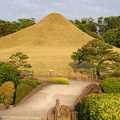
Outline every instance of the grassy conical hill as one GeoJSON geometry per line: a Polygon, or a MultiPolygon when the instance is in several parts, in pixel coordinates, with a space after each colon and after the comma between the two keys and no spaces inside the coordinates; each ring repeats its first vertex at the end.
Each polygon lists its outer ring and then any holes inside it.
{"type": "Polygon", "coordinates": [[[79,44],[79,46],[81,46],[87,43],[93,37],[91,37],[80,30],[72,24],[65,18],[61,15],[57,13],[51,13],[36,24],[32,26],[17,32],[7,36],[0,39],[0,42],[1,48],[6,48],[19,46],[31,44],[32,45],[43,46],[43,45],[47,46],[52,45],[54,48],[54,46],[63,45],[68,46],[72,44],[73,45],[79,44]]]}
{"type": "Polygon", "coordinates": [[[60,75],[72,75],[72,68],[67,64],[72,61],[71,58],[72,52],[75,51],[82,46],[88,42],[88,41],[94,39],[88,35],[80,30],[71,23],[65,18],[61,15],[57,13],[51,13],[36,24],[32,26],[17,32],[4,37],[0,38],[0,49],[1,61],[8,61],[9,56],[14,53],[18,52],[18,51],[22,52],[30,57],[29,59],[29,63],[34,67],[32,68],[35,73],[42,74],[49,74],[48,69],[53,69],[54,70],[53,74],[60,75]]]}

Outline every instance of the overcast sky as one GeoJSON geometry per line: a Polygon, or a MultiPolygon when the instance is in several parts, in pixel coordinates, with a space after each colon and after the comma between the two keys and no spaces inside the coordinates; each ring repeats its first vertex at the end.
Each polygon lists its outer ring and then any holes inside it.
{"type": "Polygon", "coordinates": [[[66,18],[70,20],[80,19],[86,17],[93,17],[94,19],[98,19],[96,18],[101,16],[105,17],[112,16],[120,16],[120,0],[0,0],[0,20],[13,21],[17,21],[17,19],[22,18],[35,18],[37,22],[43,18],[44,17],[51,13],[59,13],[63,15],[66,18]]]}

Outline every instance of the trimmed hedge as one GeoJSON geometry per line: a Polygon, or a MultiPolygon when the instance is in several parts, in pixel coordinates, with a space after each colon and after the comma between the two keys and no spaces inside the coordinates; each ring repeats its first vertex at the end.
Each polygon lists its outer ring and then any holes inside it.
{"type": "Polygon", "coordinates": [[[96,93],[89,95],[84,98],[81,102],[80,105],[81,115],[81,119],[84,120],[119,120],[120,118],[120,94],[118,93],[114,93],[108,94],[109,93],[98,94],[94,94],[96,93]]]}
{"type": "Polygon", "coordinates": [[[40,84],[44,82],[39,80],[36,78],[32,77],[28,77],[22,80],[20,80],[20,84],[17,86],[16,95],[15,104],[17,104],[29,93],[36,87],[40,84]]]}
{"type": "Polygon", "coordinates": [[[120,93],[120,77],[111,77],[113,78],[108,78],[104,80],[100,83],[100,86],[105,93],[120,93]]]}
{"type": "Polygon", "coordinates": [[[17,104],[29,93],[33,90],[33,89],[34,88],[29,85],[22,83],[17,86],[16,95],[15,104],[17,104]]]}
{"type": "Polygon", "coordinates": [[[69,85],[70,83],[68,79],[67,78],[59,77],[54,77],[56,78],[51,78],[47,79],[47,81],[51,81],[64,85],[69,85]]]}
{"type": "Polygon", "coordinates": [[[28,77],[22,80],[20,80],[20,83],[23,83],[29,85],[34,88],[38,86],[40,84],[44,82],[39,80],[39,79],[32,77],[28,77]]]}

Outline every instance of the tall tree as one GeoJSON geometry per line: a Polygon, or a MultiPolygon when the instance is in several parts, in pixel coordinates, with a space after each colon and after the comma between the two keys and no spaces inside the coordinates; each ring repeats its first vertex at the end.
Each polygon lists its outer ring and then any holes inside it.
{"type": "Polygon", "coordinates": [[[112,16],[110,17],[104,17],[106,18],[102,17],[99,17],[97,23],[98,31],[100,36],[104,37],[105,32],[108,30],[120,27],[120,16],[112,16]]]}
{"type": "Polygon", "coordinates": [[[95,21],[94,23],[94,19],[91,17],[89,18],[83,18],[81,21],[82,24],[86,25],[87,29],[89,33],[93,32],[97,32],[97,25],[95,21]]]}
{"type": "Polygon", "coordinates": [[[116,52],[113,52],[112,49],[113,47],[111,45],[107,44],[104,42],[100,40],[96,39],[95,39],[89,42],[76,52],[73,52],[73,55],[70,57],[75,61],[77,61],[77,65],[81,64],[83,62],[87,62],[93,64],[94,67],[96,67],[96,75],[97,75],[99,79],[103,79],[103,76],[101,74],[101,70],[103,70],[104,68],[104,70],[108,67],[110,66],[107,64],[120,62],[120,54],[116,52]],[[112,61],[110,62],[107,61],[112,61]]]}

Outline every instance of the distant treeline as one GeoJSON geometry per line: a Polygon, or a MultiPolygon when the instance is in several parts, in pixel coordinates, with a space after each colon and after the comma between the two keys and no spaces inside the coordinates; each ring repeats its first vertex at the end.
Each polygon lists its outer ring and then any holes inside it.
{"type": "Polygon", "coordinates": [[[74,21],[72,20],[69,21],[74,24],[77,27],[86,33],[92,36],[92,37],[100,39],[105,41],[105,42],[117,47],[120,48],[120,16],[112,16],[110,17],[100,17],[96,20],[98,21],[96,23],[94,19],[90,17],[91,18],[82,18],[81,20],[75,19],[74,21]]]}
{"type": "Polygon", "coordinates": [[[15,32],[27,27],[32,25],[35,24],[35,18],[30,18],[32,19],[18,19],[18,21],[13,21],[13,22],[2,20],[0,20],[0,37],[2,37],[15,32]]]}
{"type": "MultiPolygon", "coordinates": [[[[83,31],[84,32],[90,35],[95,38],[103,40],[107,43],[108,43],[119,48],[120,48],[120,16],[113,16],[109,17],[101,17],[97,18],[96,22],[92,17],[88,18],[83,18],[80,20],[77,19],[73,20],[68,20],[72,23],[77,27],[83,31]]],[[[35,24],[35,18],[30,18],[32,19],[18,19],[17,23],[16,21],[11,22],[9,21],[0,20],[0,37],[2,37],[12,33],[20,30],[27,27],[32,25],[35,24]]]]}

